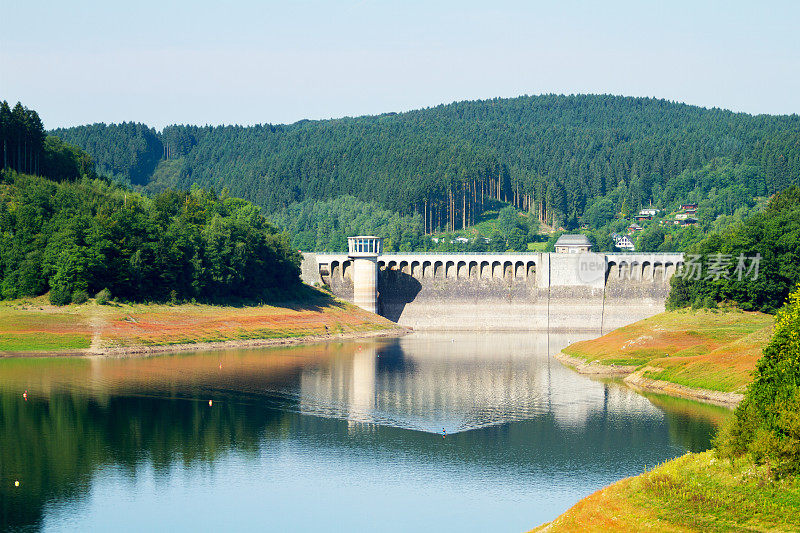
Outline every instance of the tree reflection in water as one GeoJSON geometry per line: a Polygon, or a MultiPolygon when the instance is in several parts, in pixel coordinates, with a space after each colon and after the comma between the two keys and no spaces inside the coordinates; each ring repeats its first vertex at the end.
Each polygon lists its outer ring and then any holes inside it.
{"type": "Polygon", "coordinates": [[[171,469],[212,465],[228,453],[241,455],[257,469],[263,450],[300,442],[306,450],[337,450],[336,457],[349,453],[375,461],[403,459],[428,468],[497,472],[504,476],[544,474],[551,477],[574,475],[576,467],[585,475],[603,479],[629,475],[632,463],[653,464],[686,449],[703,450],[724,412],[689,402],[680,404],[657,398],[653,403],[617,384],[587,380],[553,362],[529,336],[504,336],[504,342],[467,336],[464,342],[452,342],[450,336],[427,336],[375,342],[336,343],[276,350],[184,354],[137,359],[0,360],[0,517],[3,528],[40,528],[51,504],[75,505],[85,499],[99,470],[112,467],[134,481],[144,468],[168,475],[171,469]],[[440,432],[447,425],[448,436],[443,442],[440,432]]]}

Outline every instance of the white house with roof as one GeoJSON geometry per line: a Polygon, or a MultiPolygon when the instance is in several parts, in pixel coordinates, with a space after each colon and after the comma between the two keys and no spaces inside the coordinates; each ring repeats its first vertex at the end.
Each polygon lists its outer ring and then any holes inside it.
{"type": "Polygon", "coordinates": [[[631,239],[627,235],[623,235],[614,233],[612,237],[615,247],[621,250],[635,251],[635,247],[631,239]]]}

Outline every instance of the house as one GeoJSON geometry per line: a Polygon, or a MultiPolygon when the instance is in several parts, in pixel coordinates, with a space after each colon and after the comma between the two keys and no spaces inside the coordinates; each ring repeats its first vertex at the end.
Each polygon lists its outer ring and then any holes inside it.
{"type": "Polygon", "coordinates": [[[684,211],[689,211],[691,210],[696,211],[698,207],[698,203],[688,203],[686,204],[681,204],[680,209],[684,211]]]}
{"type": "Polygon", "coordinates": [[[688,217],[679,220],[675,220],[675,224],[683,226],[692,225],[696,224],[699,221],[695,218],[688,217]]]}
{"type": "Polygon", "coordinates": [[[636,223],[632,223],[628,228],[628,233],[631,234],[635,232],[641,231],[644,229],[636,223]]]}
{"type": "Polygon", "coordinates": [[[469,239],[466,237],[460,236],[453,239],[455,240],[450,242],[453,242],[462,244],[466,244],[469,243],[469,239]]]}
{"type": "Polygon", "coordinates": [[[555,249],[556,253],[586,253],[590,251],[592,244],[586,236],[582,234],[562,234],[555,243],[555,249]]]}
{"type": "Polygon", "coordinates": [[[651,208],[648,208],[640,210],[639,215],[648,215],[651,217],[656,216],[661,210],[659,209],[651,208]]]}
{"type": "Polygon", "coordinates": [[[681,213],[676,215],[675,216],[675,220],[678,221],[685,220],[690,217],[688,213],[681,213]]]}
{"type": "Polygon", "coordinates": [[[635,251],[634,245],[631,239],[626,235],[621,235],[615,233],[611,235],[615,247],[621,250],[635,251]]]}
{"type": "Polygon", "coordinates": [[[635,214],[634,219],[638,221],[648,221],[652,219],[652,215],[640,213],[636,215],[635,214]]]}

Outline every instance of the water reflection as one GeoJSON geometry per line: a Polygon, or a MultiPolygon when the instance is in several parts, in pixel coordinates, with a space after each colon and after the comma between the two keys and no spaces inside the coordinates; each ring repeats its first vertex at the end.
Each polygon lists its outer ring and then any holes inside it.
{"type": "Polygon", "coordinates": [[[591,490],[689,449],[705,449],[715,425],[726,416],[724,410],[661,398],[647,399],[614,382],[593,381],[575,374],[548,357],[548,352],[569,340],[529,335],[425,335],[390,340],[333,344],[264,351],[240,351],[186,354],[139,359],[0,359],[0,521],[4,529],[77,529],[146,528],[159,516],[159,528],[195,529],[228,528],[234,522],[247,529],[263,529],[266,509],[273,529],[364,528],[380,523],[383,530],[425,529],[432,523],[443,530],[521,530],[551,518],[591,490]],[[415,513],[396,523],[398,510],[411,506],[415,513]]]}

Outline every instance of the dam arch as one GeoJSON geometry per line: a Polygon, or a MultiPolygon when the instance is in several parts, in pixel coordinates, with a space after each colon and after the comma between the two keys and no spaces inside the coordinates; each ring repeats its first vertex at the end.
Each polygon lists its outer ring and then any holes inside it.
{"type": "MultiPolygon", "coordinates": [[[[663,311],[671,280],[683,263],[683,254],[593,253],[569,254],[545,253],[507,254],[485,253],[461,254],[424,253],[408,254],[380,254],[377,260],[377,311],[401,324],[417,329],[523,330],[570,330],[605,331],[663,311]]],[[[353,263],[345,254],[304,254],[302,270],[304,282],[326,282],[336,296],[353,301],[353,263]]]]}

